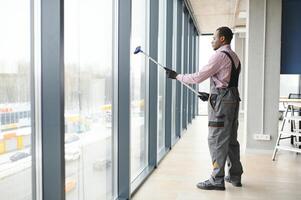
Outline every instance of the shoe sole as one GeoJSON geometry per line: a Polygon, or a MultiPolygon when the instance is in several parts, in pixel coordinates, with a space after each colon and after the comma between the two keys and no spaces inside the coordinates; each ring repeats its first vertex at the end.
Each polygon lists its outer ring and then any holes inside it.
{"type": "Polygon", "coordinates": [[[238,187],[242,187],[242,184],[240,183],[235,183],[230,180],[226,180],[225,178],[225,181],[232,184],[233,186],[238,187]]]}
{"type": "Polygon", "coordinates": [[[242,184],[240,183],[231,183],[233,186],[238,187],[242,187],[242,184]]]}
{"type": "Polygon", "coordinates": [[[213,190],[224,191],[225,189],[225,187],[205,187],[197,186],[197,188],[204,190],[213,190]]]}

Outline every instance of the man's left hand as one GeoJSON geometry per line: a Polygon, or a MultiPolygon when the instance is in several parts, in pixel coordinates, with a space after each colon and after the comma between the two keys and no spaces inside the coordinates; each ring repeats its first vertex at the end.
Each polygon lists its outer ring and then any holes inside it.
{"type": "Polygon", "coordinates": [[[209,97],[209,94],[204,92],[197,92],[199,93],[198,97],[203,101],[208,101],[209,97]]]}

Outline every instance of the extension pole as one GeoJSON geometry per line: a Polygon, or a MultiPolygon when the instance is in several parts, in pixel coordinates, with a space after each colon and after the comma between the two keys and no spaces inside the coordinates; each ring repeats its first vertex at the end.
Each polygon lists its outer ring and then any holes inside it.
{"type": "MultiPolygon", "coordinates": [[[[134,52],[134,54],[142,53],[143,54],[149,59],[156,64],[160,66],[166,70],[166,69],[170,69],[166,67],[159,63],[147,54],[141,50],[141,46],[139,46],[137,47],[136,48],[134,52]]],[[[200,95],[199,93],[190,86],[187,84],[183,82],[179,81],[179,82],[185,86],[198,96],[200,95]]]]}

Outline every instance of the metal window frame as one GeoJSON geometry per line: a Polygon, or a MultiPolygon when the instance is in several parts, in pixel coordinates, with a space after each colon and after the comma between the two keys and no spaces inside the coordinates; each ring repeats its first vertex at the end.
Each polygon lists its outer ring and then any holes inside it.
{"type": "MultiPolygon", "coordinates": [[[[148,65],[146,72],[146,105],[146,112],[145,118],[146,122],[145,124],[148,137],[148,163],[146,167],[142,171],[134,180],[131,184],[131,196],[133,196],[147,179],[156,167],[157,165],[157,70],[157,66],[153,62],[149,61],[145,63],[148,65]],[[152,82],[152,87],[150,87],[150,79],[152,82]],[[153,112],[148,112],[151,110],[153,112]]],[[[158,37],[158,8],[159,4],[158,0],[147,0],[147,8],[149,13],[148,17],[149,25],[147,29],[147,40],[149,55],[157,61],[158,37]]]]}
{"type": "MultiPolygon", "coordinates": [[[[41,154],[35,154],[37,157],[34,162],[41,157],[41,177],[33,176],[35,180],[35,199],[54,200],[52,199],[65,200],[65,194],[64,190],[65,182],[64,137],[64,0],[41,0],[40,10],[41,18],[41,66],[39,66],[39,61],[35,59],[33,73],[34,77],[33,81],[35,90],[33,94],[35,98],[34,103],[35,132],[42,131],[40,149],[41,147],[41,154]],[[40,120],[41,127],[37,126],[40,114],[40,120]],[[41,191],[36,187],[41,185],[41,191]],[[40,102],[40,112],[39,106],[38,102],[40,102]]],[[[114,90],[114,105],[116,105],[114,120],[115,124],[114,136],[117,135],[113,142],[118,144],[114,149],[119,152],[112,152],[117,154],[117,199],[130,199],[132,194],[130,172],[130,55],[131,51],[130,47],[131,27],[131,0],[118,0],[116,3],[117,13],[115,22],[119,22],[116,26],[115,48],[113,76],[119,80],[114,80],[114,86],[118,90],[114,90]]],[[[182,0],[176,0],[177,5],[177,17],[178,23],[176,39],[177,53],[177,63],[176,67],[177,71],[182,72],[182,63],[188,63],[187,59],[181,56],[182,52],[187,53],[187,48],[185,52],[186,42],[182,44],[182,40],[187,40],[187,33],[182,36],[182,31],[186,29],[182,25],[188,23],[182,20],[188,20],[188,14],[183,13],[184,4],[182,0]]],[[[173,5],[174,1],[167,1],[166,62],[167,66],[171,66],[173,58],[172,52],[173,44],[172,38],[173,32],[173,5]]],[[[158,49],[156,40],[158,26],[158,0],[150,1],[151,16],[150,43],[150,55],[156,58],[158,49]]],[[[149,165],[139,185],[143,183],[153,170],[157,164],[157,134],[149,134],[149,165]]],[[[181,109],[182,101],[182,86],[177,82],[176,91],[176,136],[180,137],[182,131],[182,127],[181,123],[183,118],[181,109]]],[[[172,108],[167,99],[165,100],[166,110],[165,142],[166,148],[170,149],[172,145],[171,128],[171,120],[172,108]]],[[[150,87],[149,94],[149,110],[156,111],[157,99],[157,95],[151,95],[156,94],[157,90],[156,86],[150,87]]],[[[153,112],[149,114],[149,121],[148,128],[151,133],[156,132],[157,115],[153,112]]],[[[149,72],[150,79],[157,76],[155,64],[150,63],[149,72]]],[[[171,93],[171,80],[167,80],[166,85],[166,96],[170,99],[172,95],[167,95],[171,93]]],[[[198,47],[196,38],[195,48],[190,51],[195,53],[197,59],[198,47]]],[[[35,144],[39,139],[35,133],[35,144]]],[[[37,42],[34,50],[39,50],[37,42]]],[[[39,146],[35,145],[35,152],[39,146]]],[[[196,67],[198,62],[196,58],[195,63],[196,67]]],[[[38,168],[34,168],[33,172],[38,170],[38,168]]],[[[36,33],[33,37],[36,39],[36,33]]]]}
{"type": "MultiPolygon", "coordinates": [[[[42,196],[44,200],[60,199],[65,200],[65,177],[64,138],[65,134],[64,127],[65,120],[64,119],[64,38],[64,0],[42,0],[41,3],[41,66],[40,72],[36,66],[35,78],[36,90],[36,104],[39,100],[37,93],[41,93],[40,101],[41,99],[41,127],[39,129],[43,131],[42,140],[42,166],[43,184],[40,182],[42,189],[41,193],[37,193],[37,196],[42,196]],[[38,87],[39,80],[41,82],[41,86],[39,89],[38,87]]],[[[35,112],[35,118],[39,119],[38,108],[35,112]]]]}
{"type": "MultiPolygon", "coordinates": [[[[195,37],[196,38],[195,32],[196,34],[195,30],[196,30],[194,26],[193,28],[193,71],[194,73],[198,72],[196,70],[196,59],[195,61],[196,57],[195,55],[196,43],[195,37]]],[[[193,97],[193,119],[195,119],[196,115],[196,105],[198,101],[198,97],[195,95],[193,95],[194,99],[193,97]]],[[[199,84],[195,84],[193,88],[197,91],[198,91],[197,89],[197,85],[199,84]]]]}
{"type": "MultiPolygon", "coordinates": [[[[171,47],[172,53],[172,65],[170,66],[173,70],[177,71],[177,37],[178,19],[177,14],[178,0],[172,0],[173,2],[173,8],[172,19],[173,17],[172,26],[172,49],[171,47]]],[[[177,82],[175,81],[171,81],[172,83],[172,90],[171,92],[172,96],[172,100],[171,102],[172,106],[171,110],[174,112],[172,112],[171,123],[171,147],[174,145],[177,140],[176,127],[176,88],[177,82]]]]}
{"type": "MultiPolygon", "coordinates": [[[[157,110],[158,100],[158,67],[154,62],[149,62],[148,71],[149,69],[149,114],[149,142],[149,152],[148,165],[151,167],[156,167],[157,165],[157,116],[158,108],[157,110]]],[[[149,54],[153,59],[157,60],[158,56],[158,30],[159,0],[151,0],[150,3],[150,24],[149,41],[150,39],[149,46],[149,54]]]]}
{"type": "MultiPolygon", "coordinates": [[[[184,33],[183,40],[183,58],[182,73],[184,73],[184,74],[188,72],[187,66],[189,65],[188,52],[188,11],[184,4],[183,5],[183,10],[184,26],[183,35],[184,33]]],[[[186,87],[183,87],[182,99],[183,103],[182,109],[183,107],[182,115],[182,130],[183,130],[187,129],[188,119],[188,92],[186,87]]]]}
{"type": "Polygon", "coordinates": [[[129,199],[131,195],[130,170],[130,106],[130,42],[129,38],[131,37],[131,0],[118,0],[118,32],[118,50],[117,61],[118,90],[118,95],[117,99],[118,104],[117,108],[118,112],[118,120],[117,125],[118,129],[117,133],[118,157],[118,176],[117,174],[118,186],[117,191],[118,195],[118,199],[129,199]]]}
{"type": "MultiPolygon", "coordinates": [[[[174,114],[172,111],[172,80],[167,78],[166,83],[166,87],[165,110],[166,114],[165,115],[165,146],[167,149],[171,149],[172,143],[172,134],[171,129],[172,131],[172,115],[174,114]]],[[[173,62],[173,50],[172,52],[173,46],[173,17],[174,9],[173,11],[175,1],[171,0],[169,0],[168,2],[167,0],[167,5],[166,16],[167,14],[166,23],[167,27],[166,28],[166,66],[171,67],[173,62]]]]}
{"type": "MultiPolygon", "coordinates": [[[[193,29],[192,36],[192,65],[193,71],[191,72],[195,73],[196,71],[196,59],[195,61],[196,57],[195,55],[196,43],[196,39],[195,41],[196,35],[195,28],[196,27],[192,26],[192,31],[193,29]]],[[[196,110],[197,96],[193,94],[192,105],[192,118],[195,119],[196,114],[196,110]]],[[[196,91],[196,88],[197,84],[193,85],[193,87],[196,91]]]]}
{"type": "Polygon", "coordinates": [[[199,33],[200,33],[199,29],[200,30],[194,15],[195,14],[192,7],[190,0],[183,0],[188,10],[190,16],[192,20],[193,24],[194,27],[198,34],[199,33]]]}
{"type": "Polygon", "coordinates": [[[65,139],[64,128],[64,0],[41,0],[41,101],[41,127],[43,132],[42,139],[42,163],[43,185],[43,200],[51,200],[55,199],[60,200],[65,200],[65,194],[64,190],[65,182],[64,137],[65,139]]]}
{"type": "MultiPolygon", "coordinates": [[[[183,1],[181,0],[177,0],[177,40],[176,44],[177,46],[176,67],[176,71],[180,73],[182,72],[182,46],[183,46],[182,42],[182,38],[183,32],[182,34],[183,26],[183,1]]],[[[175,110],[176,115],[175,119],[176,123],[176,137],[179,138],[181,137],[182,127],[182,85],[178,82],[176,82],[176,112],[175,110]]],[[[177,141],[174,141],[174,145],[175,143],[177,141]]]]}
{"type": "MultiPolygon", "coordinates": [[[[144,135],[145,133],[147,139],[143,142],[146,147],[146,156],[147,164],[141,173],[136,179],[137,179],[135,184],[132,181],[132,185],[137,185],[141,181],[138,181],[144,179],[144,175],[142,174],[147,174],[150,170],[149,163],[150,148],[149,133],[150,133],[149,128],[149,120],[150,122],[149,116],[150,106],[149,108],[150,102],[149,103],[150,97],[150,74],[149,76],[150,70],[150,65],[148,64],[152,63],[149,59],[145,58],[145,86],[144,90],[141,86],[141,93],[145,92],[145,107],[144,128],[144,135]]],[[[151,27],[150,24],[151,1],[149,0],[145,0],[146,2],[145,13],[146,17],[146,21],[145,32],[146,30],[145,39],[145,50],[146,52],[150,52],[150,31],[151,27]]]]}
{"type": "MultiPolygon", "coordinates": [[[[164,84],[164,115],[163,114],[164,118],[163,117],[164,123],[164,148],[160,150],[158,148],[157,157],[157,166],[160,162],[168,152],[170,149],[171,137],[170,132],[171,134],[171,123],[170,125],[171,120],[171,96],[172,88],[168,88],[167,84],[168,80],[171,81],[165,75],[164,84]],[[169,94],[169,98],[168,99],[167,93],[167,92],[171,92],[169,94]],[[167,106],[170,107],[170,108],[167,108],[167,106]],[[165,126],[169,126],[168,128],[165,126]]],[[[171,24],[169,24],[170,21],[168,21],[170,16],[170,12],[168,12],[168,9],[170,9],[170,4],[172,7],[172,0],[168,1],[164,0],[161,1],[164,1],[164,15],[165,25],[164,23],[165,29],[164,39],[165,45],[165,53],[164,51],[165,59],[164,57],[165,63],[163,63],[163,64],[169,67],[173,65],[167,63],[168,57],[168,56],[172,55],[172,49],[167,49],[170,48],[167,43],[170,38],[172,43],[172,32],[171,32],[173,27],[172,22],[172,15],[171,17],[171,24]]],[[[159,21],[160,19],[158,17],[158,27],[159,25],[159,21]]],[[[159,135],[158,128],[157,129],[157,133],[159,137],[159,135]]],[[[158,0],[158,4],[160,5],[160,0],[158,0]]],[[[158,13],[159,11],[160,7],[159,9],[158,7],[158,13]]],[[[158,45],[158,50],[159,48],[159,43],[158,45]]],[[[159,29],[158,32],[159,34],[159,29]]]]}
{"type": "MultiPolygon", "coordinates": [[[[176,71],[176,62],[177,56],[176,58],[177,48],[176,49],[177,45],[176,46],[177,38],[177,1],[179,0],[172,0],[173,7],[172,8],[173,11],[172,16],[172,45],[171,49],[172,53],[172,61],[170,67],[174,70],[176,71]]],[[[171,117],[171,147],[172,147],[174,142],[176,139],[176,113],[174,112],[172,112],[171,117]]],[[[171,89],[172,89],[171,94],[171,111],[175,111],[176,109],[176,81],[172,81],[169,78],[168,81],[171,81],[171,89]]]]}

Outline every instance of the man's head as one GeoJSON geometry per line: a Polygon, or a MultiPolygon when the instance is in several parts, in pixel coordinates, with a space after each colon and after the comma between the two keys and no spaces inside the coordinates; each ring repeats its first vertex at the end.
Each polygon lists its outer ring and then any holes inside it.
{"type": "Polygon", "coordinates": [[[230,44],[233,37],[233,34],[230,28],[226,27],[219,27],[214,34],[213,39],[211,43],[214,50],[216,50],[220,48],[222,46],[228,44],[230,44]]]}

